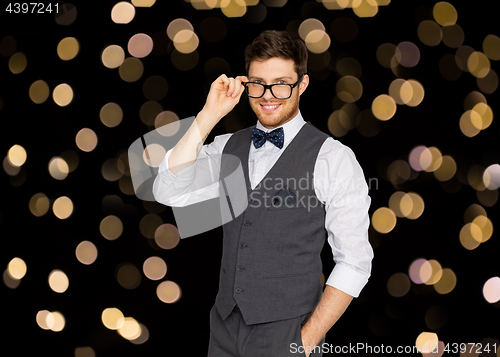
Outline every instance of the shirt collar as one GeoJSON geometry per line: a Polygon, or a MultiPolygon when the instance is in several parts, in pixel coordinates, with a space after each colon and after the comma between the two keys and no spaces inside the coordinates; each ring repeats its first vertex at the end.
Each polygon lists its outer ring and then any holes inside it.
{"type": "MultiPolygon", "coordinates": [[[[305,122],[301,114],[300,109],[297,115],[292,119],[281,126],[284,131],[284,146],[287,146],[288,143],[293,140],[293,139],[300,130],[305,123],[305,122]]],[[[262,124],[258,121],[256,125],[256,128],[261,130],[267,133],[278,128],[270,129],[265,128],[262,124]]]]}

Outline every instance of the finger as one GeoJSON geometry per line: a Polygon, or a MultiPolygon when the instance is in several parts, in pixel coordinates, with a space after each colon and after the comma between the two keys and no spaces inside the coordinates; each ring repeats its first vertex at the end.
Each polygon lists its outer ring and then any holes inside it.
{"type": "Polygon", "coordinates": [[[241,83],[249,82],[249,79],[245,76],[238,76],[234,79],[236,79],[240,80],[241,83]]]}
{"type": "Polygon", "coordinates": [[[233,78],[229,78],[229,86],[227,94],[227,96],[232,96],[233,92],[234,94],[235,86],[235,79],[233,78]]]}
{"type": "Polygon", "coordinates": [[[235,80],[235,89],[232,95],[233,98],[235,98],[241,95],[242,92],[244,87],[241,84],[241,82],[240,77],[236,77],[235,80]]]}
{"type": "Polygon", "coordinates": [[[221,85],[223,89],[225,89],[227,90],[229,86],[229,81],[228,77],[224,74],[222,74],[214,81],[212,85],[214,86],[221,85]]]}

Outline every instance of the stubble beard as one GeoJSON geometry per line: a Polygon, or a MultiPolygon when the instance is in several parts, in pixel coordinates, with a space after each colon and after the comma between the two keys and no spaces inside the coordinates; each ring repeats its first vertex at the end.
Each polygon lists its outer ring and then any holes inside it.
{"type": "Polygon", "coordinates": [[[291,102],[287,103],[291,98],[282,102],[282,109],[284,109],[284,103],[291,104],[291,107],[285,112],[282,111],[277,119],[271,118],[267,115],[260,112],[260,102],[255,102],[254,104],[257,109],[256,110],[252,104],[251,106],[255,113],[260,123],[266,127],[266,128],[271,129],[278,127],[284,124],[295,117],[297,115],[299,102],[295,97],[291,102]]]}

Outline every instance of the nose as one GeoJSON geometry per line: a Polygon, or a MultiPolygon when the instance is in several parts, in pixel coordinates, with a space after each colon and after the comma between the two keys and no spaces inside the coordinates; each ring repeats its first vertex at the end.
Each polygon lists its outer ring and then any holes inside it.
{"type": "Polygon", "coordinates": [[[262,98],[266,100],[270,100],[275,98],[274,97],[272,93],[271,94],[271,90],[270,88],[266,88],[264,94],[262,98]]]}

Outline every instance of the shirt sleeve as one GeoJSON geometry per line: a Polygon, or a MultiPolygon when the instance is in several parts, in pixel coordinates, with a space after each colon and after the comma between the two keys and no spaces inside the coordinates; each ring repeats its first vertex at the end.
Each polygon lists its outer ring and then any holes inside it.
{"type": "Polygon", "coordinates": [[[220,163],[223,149],[232,134],[227,134],[215,137],[214,141],[210,144],[203,146],[195,162],[190,166],[174,174],[169,169],[168,164],[168,160],[173,149],[169,150],[166,154],[158,169],[158,174],[153,185],[153,194],[157,202],[166,205],[174,207],[181,207],[207,200],[212,198],[219,197],[219,177],[220,163]]]}
{"type": "Polygon", "coordinates": [[[328,242],[331,248],[336,265],[325,283],[357,298],[366,284],[371,273],[371,262],[373,258],[373,250],[368,239],[369,218],[368,211],[371,200],[368,194],[368,187],[362,170],[352,150],[332,138],[328,138],[323,145],[319,153],[315,168],[314,179],[318,199],[325,204],[325,225],[328,235],[328,242]]]}

